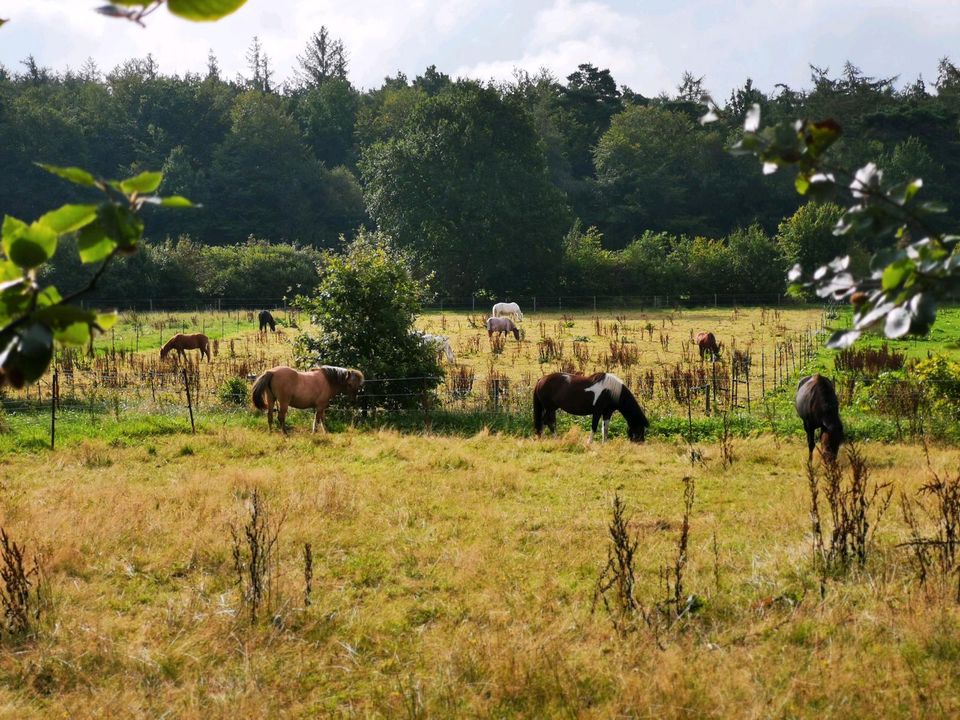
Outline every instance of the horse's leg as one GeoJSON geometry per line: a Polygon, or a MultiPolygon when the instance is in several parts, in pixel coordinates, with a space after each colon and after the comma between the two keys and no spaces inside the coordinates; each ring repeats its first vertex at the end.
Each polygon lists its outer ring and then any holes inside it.
{"type": "Polygon", "coordinates": [[[590,442],[593,442],[597,429],[601,415],[600,413],[594,412],[592,418],[590,442]]]}
{"type": "Polygon", "coordinates": [[[281,431],[285,434],[287,433],[287,428],[285,422],[288,407],[288,403],[279,402],[278,416],[278,420],[281,431]]]}
{"type": "Polygon", "coordinates": [[[613,412],[606,412],[603,414],[602,437],[602,441],[606,442],[608,436],[608,432],[610,420],[613,412]]]}
{"type": "Polygon", "coordinates": [[[812,423],[805,420],[804,423],[804,428],[807,436],[808,450],[808,461],[812,460],[815,444],[814,431],[815,429],[812,423]]]}
{"type": "Polygon", "coordinates": [[[272,431],[273,421],[274,405],[274,401],[271,397],[268,402],[267,409],[268,428],[268,432],[272,431]]]}
{"type": "Polygon", "coordinates": [[[557,432],[556,427],[556,410],[555,409],[548,411],[547,417],[545,421],[547,426],[549,427],[553,435],[556,436],[557,432]]]}

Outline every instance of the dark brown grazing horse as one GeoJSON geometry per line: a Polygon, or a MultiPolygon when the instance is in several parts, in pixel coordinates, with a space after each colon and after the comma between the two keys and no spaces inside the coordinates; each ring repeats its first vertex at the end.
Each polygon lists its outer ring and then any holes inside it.
{"type": "Polygon", "coordinates": [[[364,375],[358,370],[332,366],[322,366],[303,373],[289,367],[279,366],[265,372],[255,380],[252,390],[252,402],[258,410],[267,410],[268,429],[272,429],[274,403],[278,405],[278,419],[281,430],[286,433],[285,418],[289,407],[301,409],[313,408],[315,412],[313,432],[319,427],[325,434],[324,417],[332,397],[344,392],[354,396],[358,393],[364,381],[364,375]]]}
{"type": "Polygon", "coordinates": [[[814,431],[819,428],[821,432],[820,439],[823,458],[829,462],[836,462],[839,447],[844,439],[844,430],[839,414],[839,403],[833,383],[829,379],[818,374],[801,378],[799,382],[795,403],[798,414],[803,423],[807,438],[809,454],[807,459],[812,459],[815,444],[814,431]]]}
{"type": "Polygon", "coordinates": [[[200,333],[194,334],[184,334],[178,333],[172,337],[167,342],[160,350],[160,358],[165,359],[171,350],[176,350],[179,358],[186,358],[186,350],[200,349],[201,359],[205,356],[210,363],[211,361],[209,338],[204,334],[200,333]]]}
{"type": "Polygon", "coordinates": [[[264,332],[269,325],[270,330],[276,332],[276,325],[275,320],[270,312],[266,310],[262,310],[258,315],[259,325],[259,331],[264,332]]]}
{"type": "Polygon", "coordinates": [[[713,359],[719,358],[720,349],[715,336],[712,332],[701,332],[696,335],[696,343],[699,349],[700,360],[703,360],[707,351],[711,352],[713,359]]]}
{"type": "Polygon", "coordinates": [[[588,376],[558,372],[546,375],[539,380],[534,391],[534,427],[539,438],[545,424],[556,434],[556,411],[560,409],[575,415],[592,415],[592,441],[601,418],[603,418],[602,439],[606,440],[609,421],[613,413],[619,409],[628,424],[628,436],[633,441],[643,441],[649,422],[635,398],[626,385],[616,375],[601,372],[588,376]]]}

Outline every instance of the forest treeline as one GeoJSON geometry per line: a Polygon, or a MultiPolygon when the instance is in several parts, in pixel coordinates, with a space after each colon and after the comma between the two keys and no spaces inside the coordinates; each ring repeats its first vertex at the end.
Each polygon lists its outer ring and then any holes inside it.
{"type": "MultiPolygon", "coordinates": [[[[586,63],[562,80],[545,71],[500,83],[453,79],[433,66],[411,79],[399,72],[375,88],[360,90],[348,80],[348,50],[323,27],[306,46],[291,80],[279,84],[267,53],[254,39],[244,75],[227,79],[212,54],[204,70],[180,76],[163,74],[151,57],[134,59],[105,72],[91,62],[76,70],[54,71],[27,57],[19,68],[0,68],[0,210],[29,219],[47,210],[51,198],[72,199],[70,189],[34,165],[35,161],[81,166],[108,177],[125,177],[150,168],[164,171],[161,193],[185,195],[204,207],[191,212],[152,211],[147,219],[148,249],[111,269],[110,297],[275,297],[308,290],[319,250],[338,248],[361,227],[378,227],[415,258],[437,292],[452,295],[552,292],[613,294],[779,292],[791,263],[814,264],[845,250],[862,259],[870,249],[829,233],[839,211],[833,205],[803,206],[788,176],[765,176],[752,158],[727,154],[751,105],[759,104],[765,123],[793,117],[834,117],[845,128],[834,162],[850,169],[875,160],[891,181],[921,175],[929,193],[953,209],[946,221],[960,218],[960,69],[944,58],[931,88],[921,80],[897,87],[895,78],[871,78],[850,63],[837,74],[812,66],[810,87],[761,91],[748,80],[719,103],[719,121],[700,125],[707,93],[704,80],[685,73],[674,93],[649,98],[618,83],[609,71],[586,63]]],[[[70,265],[65,248],[54,263],[59,286],[79,285],[84,269],[70,265]]]]}

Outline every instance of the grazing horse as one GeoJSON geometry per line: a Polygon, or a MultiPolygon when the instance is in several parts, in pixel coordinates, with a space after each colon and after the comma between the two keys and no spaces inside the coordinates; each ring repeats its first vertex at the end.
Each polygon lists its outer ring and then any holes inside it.
{"type": "Polygon", "coordinates": [[[720,353],[720,349],[715,336],[712,332],[701,332],[696,335],[696,343],[699,349],[700,360],[703,360],[706,352],[710,352],[714,360],[718,358],[720,353]]]}
{"type": "Polygon", "coordinates": [[[829,462],[836,461],[838,450],[844,439],[844,430],[839,414],[839,403],[833,383],[829,379],[818,374],[801,378],[799,382],[795,402],[797,412],[803,423],[807,438],[809,454],[807,459],[812,459],[815,444],[814,431],[819,428],[821,432],[820,438],[822,455],[829,462]]]}
{"type": "Polygon", "coordinates": [[[488,337],[492,337],[495,333],[500,334],[513,333],[516,340],[520,341],[520,335],[519,330],[512,320],[508,318],[495,317],[491,317],[486,320],[485,325],[488,333],[488,337]]]}
{"type": "Polygon", "coordinates": [[[606,440],[610,418],[615,411],[619,410],[627,422],[629,439],[636,442],[643,441],[649,422],[631,391],[619,378],[612,374],[602,372],[589,376],[556,372],[544,376],[538,381],[534,391],[534,427],[539,438],[545,424],[556,434],[556,413],[558,408],[575,415],[592,415],[591,442],[596,432],[599,421],[603,418],[602,441],[606,440]]]}
{"type": "Polygon", "coordinates": [[[201,360],[205,355],[209,363],[211,361],[210,348],[210,342],[207,336],[201,333],[193,334],[185,334],[177,333],[169,339],[165,345],[160,349],[160,358],[165,359],[171,350],[176,350],[179,358],[186,358],[186,350],[199,349],[201,354],[201,360]]]}
{"type": "Polygon", "coordinates": [[[501,302],[494,305],[492,309],[492,316],[495,317],[511,316],[518,321],[523,321],[523,314],[518,304],[514,302],[507,303],[501,302]]]}
{"type": "Polygon", "coordinates": [[[436,335],[425,333],[418,333],[423,343],[436,349],[438,353],[444,355],[450,364],[455,364],[456,360],[455,355],[448,337],[443,335],[436,335]]]}
{"type": "Polygon", "coordinates": [[[274,318],[270,312],[266,310],[262,310],[258,315],[259,325],[259,331],[264,332],[268,325],[270,330],[274,332],[276,331],[276,324],[274,318]]]}
{"type": "Polygon", "coordinates": [[[316,433],[318,425],[325,434],[327,432],[323,423],[326,411],[332,398],[336,395],[344,392],[355,397],[364,382],[364,376],[359,370],[330,366],[322,366],[306,372],[300,372],[290,367],[280,366],[264,372],[254,382],[252,393],[253,404],[259,410],[267,410],[268,428],[272,430],[274,402],[278,404],[278,419],[281,430],[286,433],[285,418],[289,407],[301,409],[314,408],[315,414],[312,432],[316,433]]]}

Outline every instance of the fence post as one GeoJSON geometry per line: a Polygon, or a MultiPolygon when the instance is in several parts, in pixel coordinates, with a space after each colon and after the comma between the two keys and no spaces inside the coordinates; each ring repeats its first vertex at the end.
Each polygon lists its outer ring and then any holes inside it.
{"type": "Polygon", "coordinates": [[[533,311],[536,312],[536,296],[533,296],[533,311]]]}
{"type": "Polygon", "coordinates": [[[705,411],[708,416],[711,412],[710,403],[710,388],[709,384],[704,386],[705,394],[705,411]]]}
{"type": "Polygon", "coordinates": [[[58,391],[59,385],[58,372],[55,368],[52,379],[51,398],[51,416],[50,439],[50,446],[51,450],[55,450],[56,418],[56,413],[58,398],[58,391]]]}
{"type": "Polygon", "coordinates": [[[594,294],[593,299],[593,309],[595,313],[597,309],[596,297],[594,294]]]}
{"type": "Polygon", "coordinates": [[[475,296],[471,296],[471,312],[475,312],[475,300],[476,300],[475,296]]]}
{"type": "Polygon", "coordinates": [[[761,348],[761,396],[765,398],[765,357],[764,350],[765,349],[761,348]]]}
{"type": "Polygon", "coordinates": [[[191,396],[186,368],[182,368],[183,379],[185,384],[185,388],[192,433],[195,433],[195,426],[193,413],[191,396]]]}

